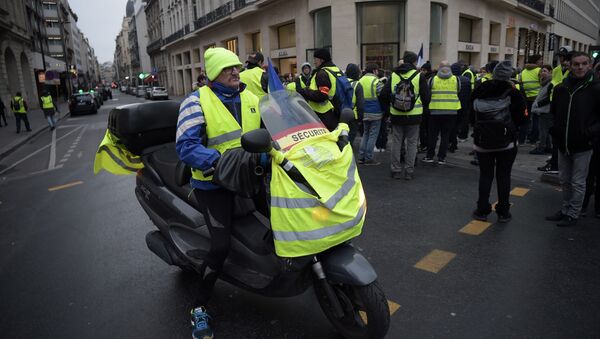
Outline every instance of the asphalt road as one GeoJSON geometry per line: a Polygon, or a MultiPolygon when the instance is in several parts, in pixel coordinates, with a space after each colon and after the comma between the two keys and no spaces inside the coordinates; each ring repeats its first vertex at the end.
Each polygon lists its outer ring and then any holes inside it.
{"type": "MultiPolygon", "coordinates": [[[[478,172],[475,168],[447,167],[417,167],[414,181],[394,181],[389,178],[389,153],[377,154],[383,165],[359,168],[369,203],[364,233],[356,242],[376,268],[380,282],[393,308],[388,338],[598,338],[600,331],[600,220],[589,217],[581,219],[576,227],[564,230],[542,220],[544,216],[555,211],[560,203],[560,192],[553,186],[523,181],[513,181],[516,196],[512,196],[514,220],[507,224],[471,224],[470,213],[475,206],[478,172]]],[[[190,338],[189,311],[197,293],[197,279],[165,264],[146,248],[144,237],[154,227],[134,197],[134,176],[93,175],[94,153],[104,134],[109,108],[142,100],[118,94],[95,115],[64,119],[54,135],[49,131],[41,134],[0,162],[0,338],[190,338]]],[[[220,281],[208,308],[215,321],[217,338],[339,338],[322,313],[311,290],[295,298],[271,299],[247,293],[220,281]]]]}

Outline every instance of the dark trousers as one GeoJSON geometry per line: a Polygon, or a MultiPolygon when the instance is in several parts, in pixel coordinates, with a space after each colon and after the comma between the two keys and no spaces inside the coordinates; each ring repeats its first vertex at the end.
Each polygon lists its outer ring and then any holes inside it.
{"type": "Polygon", "coordinates": [[[441,135],[440,145],[438,153],[438,159],[445,159],[447,151],[451,129],[454,127],[457,117],[456,115],[431,115],[429,118],[428,141],[427,158],[434,158],[438,135],[441,135]]]}
{"type": "Polygon", "coordinates": [[[463,139],[468,139],[469,133],[469,123],[470,109],[461,109],[459,112],[459,118],[460,122],[458,125],[458,130],[457,134],[458,138],[463,139]]]}
{"type": "MultiPolygon", "coordinates": [[[[468,120],[466,111],[463,109],[459,109],[458,112],[457,118],[450,132],[449,139],[450,147],[454,148],[455,149],[457,148],[458,142],[459,132],[465,120],[469,121],[468,120]]],[[[468,123],[467,126],[467,132],[465,133],[468,133],[468,123]]],[[[466,137],[462,138],[460,139],[466,139],[466,137]]]]}
{"type": "Polygon", "coordinates": [[[517,154],[517,147],[513,148],[505,151],[493,152],[477,152],[479,160],[480,175],[479,178],[479,195],[477,203],[478,211],[483,214],[487,214],[491,213],[491,206],[489,199],[492,184],[495,176],[497,182],[498,200],[498,204],[495,211],[499,214],[505,214],[509,212],[510,206],[509,199],[511,183],[511,170],[517,154]]]}
{"type": "MultiPolygon", "coordinates": [[[[8,126],[6,118],[5,111],[4,109],[0,109],[0,118],[4,121],[4,125],[7,126],[8,126]]],[[[2,125],[2,123],[0,119],[0,128],[2,125]]]]}
{"type": "Polygon", "coordinates": [[[594,205],[595,213],[600,213],[600,152],[595,150],[590,161],[590,164],[586,181],[586,190],[582,210],[585,211],[591,199],[591,196],[594,195],[594,205]]]}
{"type": "Polygon", "coordinates": [[[421,148],[429,146],[428,145],[428,126],[429,118],[430,116],[428,111],[426,111],[422,116],[422,118],[419,130],[419,145],[421,148]]]}
{"type": "Polygon", "coordinates": [[[31,131],[31,130],[27,115],[26,113],[15,113],[16,123],[16,128],[17,133],[20,133],[21,127],[21,121],[24,121],[25,126],[27,131],[31,131]]]}
{"type": "MultiPolygon", "coordinates": [[[[522,123],[518,128],[518,138],[519,144],[524,144],[527,138],[529,137],[529,141],[532,142],[537,141],[531,139],[532,135],[531,136],[532,124],[532,114],[531,110],[532,110],[533,101],[527,100],[527,108],[528,114],[525,118],[522,123]]],[[[537,134],[537,127],[536,132],[537,134]]]]}
{"type": "Polygon", "coordinates": [[[382,120],[377,139],[375,146],[376,148],[381,149],[385,149],[387,148],[388,138],[388,123],[384,120],[382,120]]]}
{"type": "Polygon", "coordinates": [[[234,208],[234,194],[223,189],[211,190],[207,191],[195,189],[195,195],[200,204],[202,214],[204,215],[211,238],[211,246],[203,264],[201,270],[200,292],[198,297],[196,306],[203,305],[204,307],[210,298],[212,291],[217,279],[222,271],[223,265],[229,253],[231,241],[231,232],[234,208]]]}

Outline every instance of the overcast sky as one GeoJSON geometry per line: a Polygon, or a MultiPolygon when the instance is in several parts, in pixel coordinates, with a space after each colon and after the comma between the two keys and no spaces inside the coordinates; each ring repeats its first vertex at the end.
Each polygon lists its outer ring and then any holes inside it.
{"type": "Polygon", "coordinates": [[[124,17],[127,0],[103,0],[99,1],[79,0],[69,0],[69,4],[74,12],[78,17],[77,25],[89,41],[91,46],[94,50],[100,64],[107,61],[113,61],[115,48],[115,39],[120,30],[123,16],[124,17]]]}

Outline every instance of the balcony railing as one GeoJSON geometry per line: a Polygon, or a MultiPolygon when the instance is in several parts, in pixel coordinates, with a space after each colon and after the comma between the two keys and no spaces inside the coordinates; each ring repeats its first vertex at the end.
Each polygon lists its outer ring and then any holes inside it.
{"type": "Polygon", "coordinates": [[[543,14],[544,14],[544,10],[545,4],[543,1],[537,0],[518,0],[518,2],[527,6],[543,14]]]}
{"type": "Polygon", "coordinates": [[[184,33],[183,34],[184,30],[182,29],[181,29],[176,32],[172,34],[165,39],[165,44],[168,44],[182,37],[183,37],[184,33]]]}
{"type": "Polygon", "coordinates": [[[232,14],[232,13],[242,9],[250,4],[256,2],[256,0],[234,0],[229,2],[228,2],[194,21],[194,29],[197,30],[201,29],[215,22],[232,14]]]}
{"type": "Polygon", "coordinates": [[[160,39],[160,38],[156,40],[147,45],[147,53],[150,54],[160,49],[163,45],[163,39],[160,39]]]}

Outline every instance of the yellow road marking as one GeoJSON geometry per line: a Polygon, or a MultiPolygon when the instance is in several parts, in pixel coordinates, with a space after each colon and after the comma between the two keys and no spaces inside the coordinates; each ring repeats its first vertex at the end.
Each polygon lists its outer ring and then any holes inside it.
{"type": "MultiPolygon", "coordinates": [[[[498,203],[497,200],[496,202],[492,204],[492,210],[495,211],[496,211],[496,207],[498,203]]],[[[512,203],[510,203],[510,207],[511,207],[515,204],[512,203]]]]}
{"type": "MultiPolygon", "coordinates": [[[[389,310],[390,315],[393,315],[401,306],[398,304],[390,300],[388,300],[388,304],[389,310]]],[[[366,324],[368,323],[368,320],[366,312],[362,311],[359,311],[359,314],[365,325],[366,324]]]]}
{"type": "Polygon", "coordinates": [[[473,220],[458,231],[461,233],[463,233],[471,235],[479,235],[485,231],[492,223],[483,221],[473,220]]]}
{"type": "Polygon", "coordinates": [[[455,253],[435,249],[413,266],[419,269],[434,273],[437,273],[449,263],[456,255],[455,253]]]}
{"type": "Polygon", "coordinates": [[[82,184],[83,184],[83,181],[76,181],[74,182],[62,185],[49,188],[48,189],[49,192],[63,189],[68,188],[82,184]]]}
{"type": "Polygon", "coordinates": [[[516,196],[522,197],[526,195],[530,190],[525,188],[517,187],[515,187],[510,193],[511,195],[516,196]]]}

